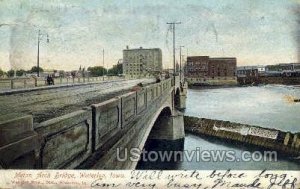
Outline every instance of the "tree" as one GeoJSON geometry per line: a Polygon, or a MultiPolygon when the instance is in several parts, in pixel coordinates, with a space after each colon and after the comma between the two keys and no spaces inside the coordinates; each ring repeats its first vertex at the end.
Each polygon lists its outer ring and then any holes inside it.
{"type": "MultiPolygon", "coordinates": [[[[34,66],[31,68],[32,69],[27,72],[33,73],[37,73],[38,71],[38,70],[37,66],[34,66]]],[[[44,71],[43,68],[39,67],[39,71],[40,73],[44,71]]]]}
{"type": "Polygon", "coordinates": [[[59,72],[59,76],[61,77],[65,77],[66,74],[65,71],[61,70],[59,72]]]}
{"type": "Polygon", "coordinates": [[[96,66],[94,67],[88,67],[88,69],[86,69],[90,72],[90,76],[95,77],[100,76],[104,76],[102,75],[107,73],[107,70],[101,66],[96,66]]]}
{"type": "Polygon", "coordinates": [[[111,75],[118,75],[123,73],[122,64],[116,64],[118,65],[113,65],[113,67],[112,68],[108,70],[108,74],[111,75]]]}
{"type": "Polygon", "coordinates": [[[14,75],[14,69],[13,71],[12,69],[8,71],[7,74],[8,77],[13,77],[14,75]]]}
{"type": "Polygon", "coordinates": [[[6,74],[5,73],[1,68],[0,70],[0,77],[2,77],[6,74]]]}
{"type": "Polygon", "coordinates": [[[21,69],[16,71],[16,76],[22,76],[27,72],[25,70],[21,69]]]}

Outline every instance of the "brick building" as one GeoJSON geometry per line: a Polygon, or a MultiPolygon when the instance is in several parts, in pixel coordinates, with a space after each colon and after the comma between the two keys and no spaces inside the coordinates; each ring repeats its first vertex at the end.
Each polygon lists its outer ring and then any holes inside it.
{"type": "Polygon", "coordinates": [[[193,56],[187,58],[187,64],[185,70],[185,75],[186,77],[197,78],[212,78],[212,79],[216,77],[235,77],[236,67],[237,63],[236,62],[236,58],[211,58],[208,56],[193,56]]]}
{"type": "Polygon", "coordinates": [[[193,56],[191,57],[187,57],[187,62],[185,70],[186,73],[185,74],[186,77],[198,78],[202,77],[206,77],[208,76],[208,72],[209,68],[208,69],[209,61],[209,56],[193,56]]]}
{"type": "Polygon", "coordinates": [[[237,62],[236,58],[226,57],[215,58],[211,58],[208,56],[189,56],[191,57],[187,57],[187,63],[185,67],[185,76],[187,80],[190,84],[210,84],[214,85],[223,84],[228,84],[228,83],[232,84],[236,83],[236,72],[237,62]]]}
{"type": "Polygon", "coordinates": [[[160,48],[145,49],[141,47],[137,49],[129,49],[128,46],[127,47],[123,52],[123,73],[126,77],[131,78],[141,78],[154,76],[150,74],[154,72],[158,72],[162,71],[162,52],[160,48]]]}
{"type": "Polygon", "coordinates": [[[208,73],[208,77],[214,78],[217,77],[224,77],[222,78],[231,77],[235,77],[236,67],[237,67],[236,58],[210,58],[209,61],[208,73]]]}

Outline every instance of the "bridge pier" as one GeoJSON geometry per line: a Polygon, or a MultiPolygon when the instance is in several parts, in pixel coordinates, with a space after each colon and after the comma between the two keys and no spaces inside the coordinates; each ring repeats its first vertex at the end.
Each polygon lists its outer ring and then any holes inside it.
{"type": "Polygon", "coordinates": [[[166,151],[182,151],[184,148],[184,140],[185,136],[184,127],[183,115],[179,112],[175,112],[176,115],[171,115],[169,116],[165,115],[161,115],[155,123],[155,124],[149,136],[148,141],[151,144],[160,148],[161,150],[166,151]]]}
{"type": "Polygon", "coordinates": [[[179,107],[181,110],[186,109],[186,103],[187,93],[188,85],[186,81],[181,87],[180,96],[180,102],[179,107]]]}

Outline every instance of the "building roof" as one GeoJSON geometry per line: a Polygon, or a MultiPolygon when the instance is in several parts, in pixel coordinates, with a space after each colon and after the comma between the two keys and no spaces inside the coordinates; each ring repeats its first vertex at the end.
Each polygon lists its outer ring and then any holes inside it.
{"type": "Polygon", "coordinates": [[[186,58],[208,58],[210,56],[189,56],[186,58]]]}
{"type": "Polygon", "coordinates": [[[140,50],[157,50],[161,51],[161,49],[159,48],[145,48],[139,47],[141,48],[135,48],[131,49],[127,48],[129,49],[125,49],[122,51],[127,51],[140,50]]]}
{"type": "Polygon", "coordinates": [[[238,69],[236,70],[251,70],[258,69],[258,67],[256,66],[240,66],[236,68],[238,69]]]}
{"type": "Polygon", "coordinates": [[[218,60],[231,59],[236,59],[236,57],[213,57],[209,59],[214,60],[218,60]]]}

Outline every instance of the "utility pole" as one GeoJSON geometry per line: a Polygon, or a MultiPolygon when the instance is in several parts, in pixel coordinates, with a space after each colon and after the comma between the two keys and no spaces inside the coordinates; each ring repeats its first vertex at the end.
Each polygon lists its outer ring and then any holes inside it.
{"type": "Polygon", "coordinates": [[[179,46],[180,54],[180,65],[179,69],[180,81],[181,83],[181,81],[182,75],[181,77],[182,71],[182,55],[181,54],[182,50],[181,52],[182,47],[185,47],[183,46],[179,46]]]}
{"type": "Polygon", "coordinates": [[[37,57],[37,76],[38,78],[40,74],[39,71],[39,52],[40,38],[40,30],[38,30],[38,44],[37,57]]]}
{"type": "MultiPolygon", "coordinates": [[[[37,57],[37,77],[41,76],[40,75],[40,67],[39,58],[40,46],[40,42],[44,34],[43,35],[39,29],[38,32],[38,42],[37,57]]],[[[47,38],[47,43],[49,43],[49,36],[50,35],[46,34],[47,38]]]]}
{"type": "Polygon", "coordinates": [[[175,25],[177,24],[181,24],[181,22],[168,22],[167,24],[171,25],[172,26],[173,38],[173,68],[174,70],[173,73],[174,71],[173,75],[175,75],[176,71],[176,66],[175,61],[176,63],[175,56],[175,25]]]}
{"type": "Polygon", "coordinates": [[[104,76],[104,68],[105,70],[104,65],[104,48],[103,50],[103,71],[102,75],[104,76]]]}

